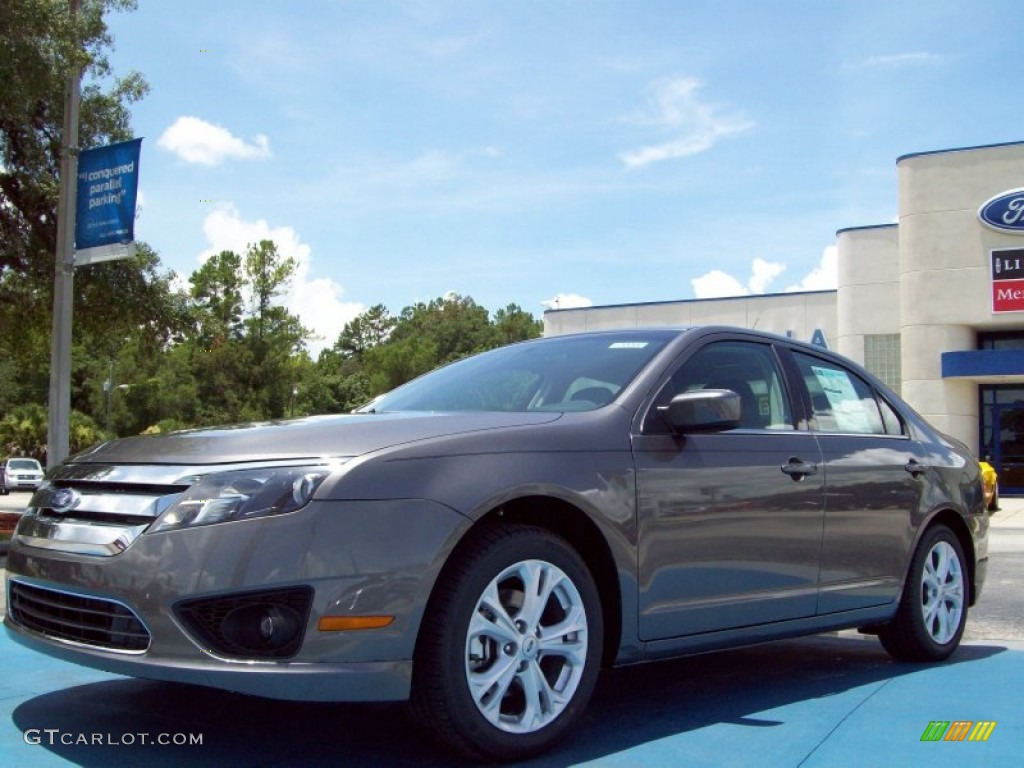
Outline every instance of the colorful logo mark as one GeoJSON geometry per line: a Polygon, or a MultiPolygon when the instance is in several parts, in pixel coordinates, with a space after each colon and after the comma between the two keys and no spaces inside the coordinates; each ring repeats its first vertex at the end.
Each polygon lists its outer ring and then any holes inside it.
{"type": "Polygon", "coordinates": [[[991,735],[997,723],[996,721],[931,721],[926,728],[920,740],[932,742],[937,741],[987,741],[991,735]]]}

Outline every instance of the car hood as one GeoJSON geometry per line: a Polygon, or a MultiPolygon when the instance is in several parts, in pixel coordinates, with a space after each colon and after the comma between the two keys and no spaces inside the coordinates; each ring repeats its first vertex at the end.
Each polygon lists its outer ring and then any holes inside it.
{"type": "Polygon", "coordinates": [[[411,442],[478,431],[536,425],[557,421],[561,413],[519,413],[466,412],[462,413],[386,413],[337,415],[181,431],[166,434],[129,437],[98,445],[69,459],[70,464],[154,464],[187,465],[228,464],[248,462],[359,456],[376,450],[411,442]]]}

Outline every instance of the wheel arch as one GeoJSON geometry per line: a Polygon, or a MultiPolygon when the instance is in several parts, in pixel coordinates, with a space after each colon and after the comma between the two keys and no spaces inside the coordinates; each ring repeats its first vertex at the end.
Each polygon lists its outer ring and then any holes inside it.
{"type": "Polygon", "coordinates": [[[602,605],[604,644],[601,666],[611,666],[617,657],[621,641],[623,602],[617,567],[609,545],[599,527],[582,509],[563,499],[540,495],[525,495],[505,501],[486,512],[466,531],[449,555],[433,585],[424,615],[429,615],[435,597],[448,577],[449,565],[457,560],[461,549],[472,546],[477,534],[486,527],[521,524],[543,528],[567,541],[582,558],[593,576],[602,605]]]}

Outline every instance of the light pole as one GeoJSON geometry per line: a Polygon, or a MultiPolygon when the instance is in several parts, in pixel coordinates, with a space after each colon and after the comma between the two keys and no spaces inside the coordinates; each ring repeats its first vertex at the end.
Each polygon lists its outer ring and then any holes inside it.
{"type": "MultiPolygon", "coordinates": [[[[77,191],[77,169],[81,67],[75,62],[66,84],[60,169],[52,328],[47,451],[47,468],[53,467],[63,461],[69,454],[70,440],[70,396],[75,218],[77,191]]],[[[79,0],[70,0],[72,29],[76,29],[79,0]]]]}

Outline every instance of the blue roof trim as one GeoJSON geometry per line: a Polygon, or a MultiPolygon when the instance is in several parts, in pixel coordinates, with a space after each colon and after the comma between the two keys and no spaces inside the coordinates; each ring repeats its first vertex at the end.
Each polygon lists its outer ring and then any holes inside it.
{"type": "Polygon", "coordinates": [[[889,224],[884,224],[848,227],[836,230],[836,236],[846,232],[868,230],[892,228],[898,228],[898,223],[893,223],[889,224]]]}
{"type": "Polygon", "coordinates": [[[704,298],[700,299],[681,299],[645,302],[628,302],[620,304],[596,305],[581,307],[553,308],[544,310],[543,315],[551,313],[598,309],[617,309],[627,307],[641,307],[678,304],[690,304],[717,301],[728,301],[747,300],[765,298],[774,298],[786,296],[802,296],[832,294],[837,294],[837,289],[825,289],[827,290],[798,291],[763,294],[752,294],[736,296],[704,298]]]}
{"type": "Polygon", "coordinates": [[[944,352],[941,356],[941,369],[943,378],[992,376],[1019,376],[1024,378],[1024,349],[1010,349],[1006,350],[977,350],[944,352]]]}
{"type": "Polygon", "coordinates": [[[928,151],[906,154],[897,158],[896,162],[897,166],[902,160],[919,157],[940,154],[970,151],[981,150],[1013,146],[1024,145],[1024,141],[1011,141],[1001,143],[949,149],[928,151]]]}

